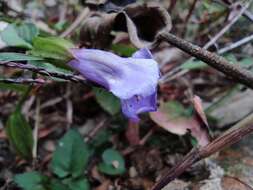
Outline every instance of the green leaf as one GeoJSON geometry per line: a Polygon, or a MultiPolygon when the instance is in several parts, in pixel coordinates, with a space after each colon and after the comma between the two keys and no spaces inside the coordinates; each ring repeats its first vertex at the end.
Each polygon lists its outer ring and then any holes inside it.
{"type": "Polygon", "coordinates": [[[71,53],[69,49],[74,47],[74,45],[70,42],[64,39],[56,37],[35,37],[33,41],[34,48],[30,51],[32,55],[34,55],[40,57],[58,60],[59,61],[66,62],[72,59],[73,59],[73,55],[71,53]]]}
{"type": "Polygon", "coordinates": [[[100,106],[106,111],[112,115],[113,115],[117,114],[120,110],[120,100],[115,96],[111,93],[101,88],[94,87],[93,90],[93,91],[95,94],[96,99],[100,106]]]}
{"type": "Polygon", "coordinates": [[[180,66],[182,69],[192,70],[201,69],[207,68],[208,66],[207,64],[199,60],[191,59],[188,60],[180,66]]]}
{"type": "Polygon", "coordinates": [[[49,186],[48,184],[49,188],[46,190],[50,189],[48,190],[69,190],[69,188],[65,185],[67,184],[63,184],[60,180],[56,179],[51,179],[50,182],[49,186]]]}
{"type": "Polygon", "coordinates": [[[32,154],[33,143],[33,139],[32,130],[29,124],[24,117],[21,112],[20,109],[17,109],[16,111],[9,116],[7,123],[6,131],[9,138],[10,142],[13,146],[18,154],[23,157],[29,159],[27,158],[31,158],[32,154]]]}
{"type": "Polygon", "coordinates": [[[107,130],[109,129],[104,129],[97,133],[97,135],[92,139],[91,144],[95,147],[97,148],[98,147],[110,141],[109,140],[109,139],[112,135],[111,131],[107,130]]]}
{"type": "Polygon", "coordinates": [[[0,53],[0,61],[21,61],[36,60],[42,60],[42,58],[38,57],[36,57],[20,53],[8,52],[3,52],[5,53],[0,53]]]}
{"type": "Polygon", "coordinates": [[[38,28],[32,23],[24,23],[17,27],[17,31],[19,36],[27,42],[31,44],[32,44],[33,39],[37,36],[38,36],[39,32],[38,28]]]}
{"type": "Polygon", "coordinates": [[[63,182],[68,186],[68,189],[70,190],[89,190],[90,188],[90,186],[88,180],[85,178],[79,178],[77,179],[68,179],[63,182]]]}
{"type": "Polygon", "coordinates": [[[116,53],[122,56],[124,56],[128,57],[133,56],[131,55],[139,49],[132,47],[122,44],[112,44],[111,49],[116,53]]]}
{"type": "Polygon", "coordinates": [[[70,129],[64,136],[61,140],[60,140],[55,152],[54,152],[51,165],[52,170],[57,176],[61,178],[70,175],[73,177],[78,177],[83,174],[84,171],[86,167],[90,156],[91,156],[92,152],[92,151],[88,146],[83,140],[82,136],[75,130],[70,129]]]}
{"type": "MultiPolygon", "coordinates": [[[[24,85],[18,84],[11,84],[0,82],[0,89],[8,90],[12,90],[18,92],[24,93],[28,88],[29,87],[24,85]]],[[[2,78],[4,78],[0,76],[0,80],[2,78]]]]}
{"type": "Polygon", "coordinates": [[[246,67],[246,68],[252,65],[253,65],[253,58],[249,57],[243,59],[239,62],[242,67],[246,67]]]}
{"type": "Polygon", "coordinates": [[[103,162],[98,165],[98,169],[103,173],[110,175],[119,175],[124,173],[126,169],[125,168],[125,163],[124,159],[120,153],[116,150],[112,149],[107,149],[103,154],[102,156],[103,162]]]}
{"type": "Polygon", "coordinates": [[[229,54],[224,55],[224,58],[228,59],[226,60],[233,64],[237,63],[238,62],[235,56],[235,55],[230,53],[231,54],[229,54]]]}
{"type": "Polygon", "coordinates": [[[37,172],[27,172],[27,173],[15,175],[14,180],[14,181],[17,185],[25,190],[48,190],[45,187],[45,186],[48,182],[48,178],[45,176],[44,176],[37,172]]]}
{"type": "Polygon", "coordinates": [[[203,3],[204,8],[208,11],[209,14],[218,12],[222,12],[226,10],[225,7],[217,3],[210,0],[204,0],[203,3]]]}
{"type": "Polygon", "coordinates": [[[28,49],[32,49],[32,42],[33,38],[37,36],[39,32],[37,28],[34,24],[30,23],[24,23],[20,25],[14,24],[9,24],[0,34],[1,37],[4,42],[9,46],[19,47],[28,49]]]}
{"type": "MultiPolygon", "coordinates": [[[[193,70],[197,70],[204,69],[210,66],[207,65],[209,64],[204,63],[204,62],[197,59],[191,59],[193,58],[189,59],[179,67],[183,68],[181,69],[193,70]]],[[[225,58],[231,63],[233,63],[231,64],[237,63],[236,57],[232,54],[227,54],[223,57],[225,58]]]]}

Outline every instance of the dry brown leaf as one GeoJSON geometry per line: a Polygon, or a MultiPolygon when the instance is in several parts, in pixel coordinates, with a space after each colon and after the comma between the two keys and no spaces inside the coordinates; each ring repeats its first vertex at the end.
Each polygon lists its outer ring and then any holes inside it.
{"type": "Polygon", "coordinates": [[[134,3],[127,6],[118,13],[100,13],[96,12],[88,18],[86,20],[84,23],[80,33],[80,39],[83,45],[87,47],[100,48],[106,48],[112,41],[111,31],[123,32],[127,32],[129,34],[129,38],[132,44],[139,48],[145,47],[154,41],[155,37],[159,31],[164,30],[170,31],[172,27],[171,18],[166,9],[161,6],[157,3],[151,2],[146,3],[134,3]],[[152,25],[152,27],[149,26],[152,25]]]}
{"type": "Polygon", "coordinates": [[[163,190],[187,190],[189,187],[190,183],[188,182],[187,182],[180,180],[177,179],[173,181],[164,187],[163,190]]]}
{"type": "Polygon", "coordinates": [[[151,119],[161,127],[170,132],[179,135],[185,135],[189,130],[191,134],[191,135],[196,138],[200,146],[204,146],[209,143],[209,139],[208,135],[207,130],[201,128],[200,124],[196,119],[195,117],[191,117],[187,116],[182,113],[176,113],[178,112],[182,112],[182,108],[176,108],[181,110],[173,110],[177,105],[170,105],[171,102],[167,103],[162,102],[157,112],[151,112],[150,115],[151,119]]]}
{"type": "Polygon", "coordinates": [[[206,126],[209,128],[208,122],[206,116],[202,105],[202,101],[199,96],[195,96],[197,95],[194,96],[192,101],[196,112],[201,119],[202,121],[205,125],[206,126]]]}
{"type": "Polygon", "coordinates": [[[110,33],[112,29],[114,20],[116,15],[118,15],[115,13],[111,14],[101,13],[96,13],[84,21],[82,29],[81,27],[80,36],[81,46],[84,46],[90,48],[97,48],[102,49],[110,45],[111,42],[113,38],[112,37],[110,33]]]}
{"type": "Polygon", "coordinates": [[[217,106],[214,110],[209,113],[212,117],[216,118],[218,121],[217,125],[220,127],[229,125],[236,122],[240,120],[246,116],[253,111],[253,102],[252,104],[253,91],[251,90],[247,90],[245,91],[236,93],[226,98],[226,100],[222,102],[222,104],[217,106]]]}
{"type": "Polygon", "coordinates": [[[99,173],[97,168],[95,165],[93,168],[92,166],[91,173],[92,178],[93,178],[98,181],[102,183],[102,185],[104,181],[106,181],[103,175],[101,175],[100,171],[99,173]]]}
{"type": "Polygon", "coordinates": [[[235,178],[225,176],[224,178],[223,176],[222,182],[222,186],[223,190],[252,190],[252,188],[251,188],[246,184],[243,182],[235,178]]]}

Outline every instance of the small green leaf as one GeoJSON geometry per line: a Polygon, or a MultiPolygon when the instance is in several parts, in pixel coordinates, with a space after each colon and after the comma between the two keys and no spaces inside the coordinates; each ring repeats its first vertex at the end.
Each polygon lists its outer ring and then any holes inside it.
{"type": "Polygon", "coordinates": [[[242,67],[246,67],[246,68],[252,65],[253,65],[253,58],[249,57],[243,59],[239,62],[242,67]]]}
{"type": "Polygon", "coordinates": [[[116,53],[122,56],[124,56],[128,57],[133,56],[131,55],[139,49],[132,47],[122,44],[113,44],[111,47],[112,50],[116,53]]]}
{"type": "MultiPolygon", "coordinates": [[[[28,88],[29,87],[24,85],[18,84],[11,84],[0,82],[0,89],[8,90],[12,90],[18,92],[24,93],[28,88]]],[[[0,80],[2,78],[4,78],[0,76],[0,80]]]]}
{"type": "Polygon", "coordinates": [[[107,142],[109,142],[109,138],[113,135],[112,134],[108,129],[103,129],[105,130],[102,130],[92,139],[91,144],[95,147],[97,148],[98,147],[106,143],[107,142]]]}
{"type": "Polygon", "coordinates": [[[38,28],[33,24],[31,23],[24,23],[19,25],[15,24],[10,24],[1,32],[1,36],[3,40],[4,41],[10,46],[14,46],[26,48],[31,49],[32,47],[32,45],[31,44],[34,37],[38,36],[39,32],[38,28]]]}
{"type": "Polygon", "coordinates": [[[180,66],[182,69],[192,70],[201,69],[207,68],[208,66],[207,64],[199,60],[191,59],[188,60],[180,66]]]}
{"type": "Polygon", "coordinates": [[[49,181],[47,177],[40,174],[41,173],[35,172],[27,172],[27,173],[15,175],[14,180],[14,181],[17,185],[25,190],[47,190],[47,188],[45,188],[45,186],[48,182],[49,181]]]}
{"type": "Polygon", "coordinates": [[[62,38],[52,37],[35,37],[33,41],[34,48],[30,51],[32,55],[40,57],[52,59],[64,62],[66,62],[74,58],[70,51],[70,48],[72,48],[75,46],[72,43],[62,38]]]}
{"type": "Polygon", "coordinates": [[[73,177],[78,177],[83,174],[84,171],[86,167],[90,156],[91,156],[92,152],[92,151],[88,146],[83,140],[82,136],[75,130],[69,130],[59,142],[59,143],[53,155],[51,166],[52,170],[57,176],[61,178],[70,175],[73,177]]]}
{"type": "Polygon", "coordinates": [[[9,116],[7,123],[6,131],[10,141],[13,146],[18,154],[23,157],[29,159],[27,158],[31,158],[32,154],[33,140],[32,130],[29,124],[24,117],[21,112],[20,109],[17,109],[16,111],[9,116]]]}
{"type": "Polygon", "coordinates": [[[38,57],[36,57],[20,53],[8,52],[3,52],[5,53],[0,53],[0,61],[21,61],[36,60],[42,60],[42,58],[38,57]]]}
{"type": "Polygon", "coordinates": [[[222,12],[226,10],[227,9],[223,8],[225,7],[217,3],[210,0],[204,0],[203,3],[204,7],[208,12],[209,14],[218,12],[222,12]]]}
{"type": "Polygon", "coordinates": [[[50,187],[46,190],[50,189],[48,190],[69,190],[69,188],[59,180],[57,179],[50,179],[50,184],[46,186],[48,186],[50,187]]]}
{"type": "Polygon", "coordinates": [[[125,163],[124,159],[120,153],[116,150],[112,149],[107,149],[103,154],[102,156],[103,162],[98,165],[98,170],[102,172],[109,175],[119,175],[124,173],[126,169],[125,168],[125,163]]]}
{"type": "Polygon", "coordinates": [[[32,44],[33,38],[36,38],[34,37],[38,36],[39,32],[38,28],[32,23],[24,23],[17,27],[17,29],[18,35],[27,42],[31,44],[32,44]]]}
{"type": "Polygon", "coordinates": [[[113,115],[117,114],[120,110],[120,102],[118,98],[111,93],[101,88],[94,87],[93,90],[93,91],[95,94],[96,99],[100,106],[106,111],[112,115],[113,115]]]}
{"type": "Polygon", "coordinates": [[[233,64],[237,63],[238,62],[237,59],[234,54],[229,53],[229,54],[224,55],[224,58],[228,60],[226,61],[228,61],[233,64]]]}
{"type": "Polygon", "coordinates": [[[88,180],[85,178],[79,178],[77,179],[69,179],[64,181],[64,182],[68,187],[69,190],[89,190],[90,188],[90,186],[88,180]]]}

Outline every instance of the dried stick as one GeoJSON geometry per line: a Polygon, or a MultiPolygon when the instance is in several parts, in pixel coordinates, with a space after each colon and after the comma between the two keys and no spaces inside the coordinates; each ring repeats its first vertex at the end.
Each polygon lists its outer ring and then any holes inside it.
{"type": "MultiPolygon", "coordinates": [[[[253,22],[253,15],[250,11],[246,10],[243,14],[244,17],[253,22]]],[[[228,7],[232,4],[228,1],[221,0],[223,1],[221,2],[217,0],[214,1],[216,2],[227,7],[228,7]]]]}
{"type": "Polygon", "coordinates": [[[228,46],[223,48],[218,51],[218,54],[222,54],[226,52],[230,51],[247,43],[251,41],[252,39],[253,41],[253,34],[251,34],[251,35],[244,38],[236,42],[231,44],[228,46]]]}
{"type": "Polygon", "coordinates": [[[40,100],[41,99],[37,98],[36,105],[35,119],[35,123],[33,131],[33,137],[34,141],[33,146],[32,153],[35,164],[36,162],[37,156],[38,140],[38,132],[40,124],[41,119],[40,114],[40,100]]]}
{"type": "Polygon", "coordinates": [[[228,77],[232,78],[238,82],[252,89],[253,89],[253,74],[249,71],[240,67],[240,66],[231,63],[224,58],[214,53],[212,53],[200,47],[180,38],[179,38],[172,34],[166,31],[164,31],[157,35],[156,41],[153,45],[153,46],[157,46],[161,41],[166,42],[171,44],[178,48],[202,61],[203,61],[212,67],[223,73],[228,77]]]}
{"type": "Polygon", "coordinates": [[[211,46],[222,36],[227,32],[230,28],[241,16],[246,10],[248,8],[249,4],[248,4],[244,6],[243,6],[238,14],[235,16],[234,17],[223,29],[222,27],[222,30],[213,37],[212,38],[212,39],[202,48],[207,49],[211,46]]]}
{"type": "Polygon", "coordinates": [[[10,78],[0,78],[0,82],[7,83],[22,84],[45,84],[46,82],[45,80],[41,79],[30,79],[18,78],[14,79],[10,78]]]}
{"type": "Polygon", "coordinates": [[[60,33],[60,37],[66,37],[72,33],[80,24],[88,15],[90,11],[89,8],[84,8],[80,14],[76,19],[70,26],[70,27],[65,30],[61,35],[60,33]]]}
{"type": "Polygon", "coordinates": [[[43,68],[33,66],[33,65],[24,64],[12,62],[1,62],[0,60],[0,66],[2,66],[16,68],[28,70],[43,75],[59,78],[72,81],[75,82],[79,82],[85,84],[86,84],[86,80],[83,78],[82,77],[70,74],[66,74],[57,72],[49,71],[43,68]]]}
{"type": "Polygon", "coordinates": [[[185,24],[187,24],[196,6],[198,0],[194,0],[192,4],[186,17],[185,18],[185,24]]]}
{"type": "Polygon", "coordinates": [[[185,170],[198,161],[208,157],[213,154],[239,141],[247,135],[248,135],[253,132],[253,113],[252,113],[244,119],[231,128],[231,129],[224,133],[206,146],[199,148],[195,148],[184,157],[182,161],[169,170],[167,174],[156,184],[154,186],[151,190],[160,190],[173,180],[183,173],[185,170]]]}

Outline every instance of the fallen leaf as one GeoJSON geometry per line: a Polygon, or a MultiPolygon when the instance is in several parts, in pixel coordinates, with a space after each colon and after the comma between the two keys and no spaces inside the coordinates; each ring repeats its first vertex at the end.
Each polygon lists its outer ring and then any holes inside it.
{"type": "Polygon", "coordinates": [[[196,112],[206,126],[209,128],[208,122],[203,108],[201,99],[199,98],[201,97],[194,95],[196,96],[194,96],[192,101],[196,112]]]}
{"type": "Polygon", "coordinates": [[[100,13],[96,12],[84,21],[80,34],[80,38],[82,45],[87,47],[100,48],[105,48],[111,43],[113,39],[111,33],[112,31],[121,32],[126,32],[129,34],[129,38],[132,44],[138,48],[143,48],[150,44],[154,41],[155,37],[160,31],[165,30],[170,31],[172,27],[171,17],[165,8],[154,2],[150,2],[146,3],[134,3],[130,4],[124,8],[119,10],[113,13],[100,13]],[[152,25],[152,27],[149,26],[152,25]]]}
{"type": "Polygon", "coordinates": [[[187,182],[180,180],[177,179],[173,181],[164,187],[163,190],[185,190],[189,188],[190,183],[188,182],[187,182]]]}
{"type": "Polygon", "coordinates": [[[240,120],[246,116],[253,111],[253,106],[252,102],[253,92],[252,90],[247,90],[245,91],[236,93],[232,95],[227,97],[220,105],[218,104],[214,110],[209,113],[210,115],[211,116],[218,120],[217,124],[219,127],[226,126],[230,124],[234,123],[240,120]]]}
{"type": "Polygon", "coordinates": [[[204,146],[208,144],[209,143],[209,139],[208,135],[207,130],[201,128],[200,123],[193,116],[189,115],[189,111],[186,110],[180,103],[170,101],[172,102],[161,102],[160,106],[157,112],[151,112],[150,115],[151,119],[161,127],[170,132],[179,135],[185,135],[189,130],[191,134],[191,135],[196,138],[200,146],[204,146]]]}
{"type": "Polygon", "coordinates": [[[246,184],[240,180],[232,177],[224,176],[222,179],[222,188],[225,190],[252,190],[252,188],[251,188],[246,184]]]}

